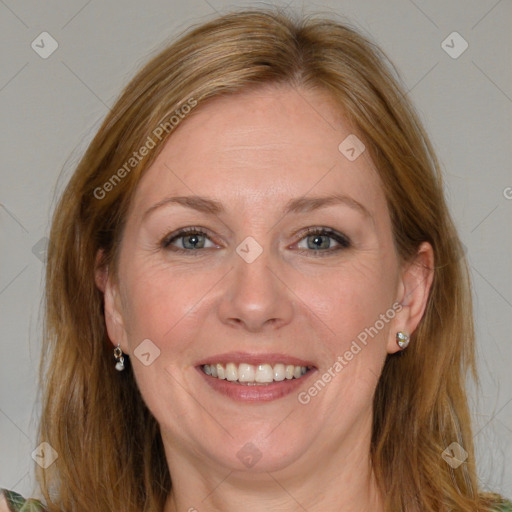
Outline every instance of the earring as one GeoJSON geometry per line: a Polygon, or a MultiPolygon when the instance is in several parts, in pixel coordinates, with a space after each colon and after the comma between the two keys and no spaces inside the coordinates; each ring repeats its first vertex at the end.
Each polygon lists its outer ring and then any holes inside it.
{"type": "Polygon", "coordinates": [[[398,345],[401,349],[405,349],[408,345],[410,341],[410,336],[406,333],[402,331],[398,331],[396,335],[396,341],[398,345]]]}
{"type": "Polygon", "coordinates": [[[121,349],[119,343],[114,349],[114,356],[117,362],[116,361],[115,369],[118,371],[122,371],[125,369],[123,353],[122,349],[121,349]]]}

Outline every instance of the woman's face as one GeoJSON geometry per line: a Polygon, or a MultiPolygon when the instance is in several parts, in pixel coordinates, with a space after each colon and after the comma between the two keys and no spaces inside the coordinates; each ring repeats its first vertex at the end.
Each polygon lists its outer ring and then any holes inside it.
{"type": "Polygon", "coordinates": [[[336,454],[347,457],[358,446],[368,447],[371,429],[372,397],[387,353],[396,351],[395,332],[416,328],[406,304],[406,285],[393,243],[389,213],[379,179],[367,151],[354,144],[355,131],[329,97],[318,91],[295,90],[288,87],[269,87],[215,99],[196,109],[178,128],[140,182],[128,215],[120,251],[118,282],[108,281],[106,292],[107,327],[112,342],[129,355],[141,394],[159,423],[171,469],[176,462],[254,472],[311,469],[336,454]]]}

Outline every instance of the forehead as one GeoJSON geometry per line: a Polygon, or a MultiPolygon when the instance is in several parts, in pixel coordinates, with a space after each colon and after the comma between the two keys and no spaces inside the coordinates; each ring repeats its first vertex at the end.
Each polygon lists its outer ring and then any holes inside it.
{"type": "Polygon", "coordinates": [[[386,207],[380,180],[367,150],[354,160],[349,160],[339,148],[341,142],[357,137],[357,132],[344,115],[342,110],[328,94],[318,90],[300,90],[287,86],[271,86],[213,99],[195,108],[170,136],[161,152],[141,179],[132,205],[135,210],[146,208],[169,195],[197,195],[215,198],[232,206],[235,213],[252,201],[260,207],[277,207],[296,197],[337,193],[349,194],[356,200],[363,203],[374,215],[386,207]]]}

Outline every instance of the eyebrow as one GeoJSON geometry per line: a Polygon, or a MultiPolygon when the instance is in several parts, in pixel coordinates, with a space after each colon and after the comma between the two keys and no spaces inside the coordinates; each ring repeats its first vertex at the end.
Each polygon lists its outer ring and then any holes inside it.
{"type": "MultiPolygon", "coordinates": [[[[332,195],[317,197],[303,197],[289,200],[284,209],[284,214],[295,213],[308,213],[319,209],[338,204],[343,204],[357,211],[367,217],[371,219],[372,216],[366,207],[354,199],[346,195],[340,194],[330,194],[332,195]]],[[[171,204],[177,204],[201,212],[214,215],[218,215],[225,212],[223,204],[216,200],[205,197],[197,196],[172,196],[164,199],[151,206],[143,215],[143,220],[154,211],[164,206],[171,204]]]]}

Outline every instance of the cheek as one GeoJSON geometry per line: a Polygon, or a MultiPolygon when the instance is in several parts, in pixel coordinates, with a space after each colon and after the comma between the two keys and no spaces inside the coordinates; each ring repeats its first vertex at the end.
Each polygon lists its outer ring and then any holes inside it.
{"type": "Polygon", "coordinates": [[[187,415],[190,405],[180,398],[185,382],[181,371],[194,361],[195,340],[200,339],[199,327],[201,323],[198,318],[197,310],[208,290],[215,285],[216,279],[206,273],[182,271],[155,266],[135,265],[126,267],[125,274],[131,277],[126,282],[125,297],[127,334],[131,361],[137,383],[145,402],[156,417],[161,421],[173,423],[180,422],[179,418],[187,415]]]}
{"type": "MultiPolygon", "coordinates": [[[[335,425],[340,434],[370,407],[381,364],[385,357],[385,345],[382,341],[389,328],[387,323],[376,335],[368,334],[364,345],[360,337],[392,306],[394,285],[393,262],[375,253],[368,252],[345,260],[335,267],[322,264],[282,265],[273,269],[285,285],[267,289],[281,294],[280,300],[293,302],[296,307],[291,323],[282,329],[280,342],[288,343],[287,349],[293,350],[291,342],[301,345],[301,351],[317,357],[320,364],[318,375],[320,379],[330,370],[335,375],[326,386],[303,390],[302,401],[298,399],[293,403],[304,415],[302,420],[315,432],[318,428],[316,418],[323,417],[327,423],[335,425]],[[334,368],[335,362],[343,366],[340,372],[334,368]],[[354,340],[359,340],[357,346],[352,345],[354,340]],[[343,356],[343,364],[338,361],[343,356]]],[[[161,264],[149,265],[134,261],[125,268],[124,276],[129,276],[124,294],[127,306],[128,341],[137,384],[147,405],[160,423],[170,427],[184,425],[203,410],[195,407],[198,403],[208,409],[209,405],[199,397],[192,403],[193,388],[188,379],[190,367],[198,358],[212,352],[207,340],[221,337],[226,328],[218,310],[227,293],[237,287],[237,282],[229,272],[230,265],[202,265],[198,262],[180,267],[161,264]],[[145,338],[159,346],[160,354],[149,367],[143,364],[132,354],[145,338]]]]}
{"type": "Polygon", "coordinates": [[[330,293],[320,293],[320,288],[315,286],[315,292],[308,304],[328,328],[322,342],[328,356],[319,370],[317,378],[326,382],[325,389],[322,383],[305,390],[302,403],[315,402],[327,419],[338,422],[340,417],[348,417],[359,414],[371,405],[372,398],[387,352],[387,342],[396,312],[393,306],[395,299],[396,276],[391,267],[384,273],[384,265],[376,261],[371,262],[360,259],[341,271],[332,275],[324,280],[323,287],[330,293]]]}
{"type": "Polygon", "coordinates": [[[389,321],[382,322],[381,315],[385,315],[387,320],[393,319],[390,314],[386,315],[394,303],[397,273],[392,264],[383,258],[369,254],[355,259],[338,268],[312,278],[302,278],[296,281],[297,295],[305,298],[305,306],[313,311],[316,316],[321,319],[326,328],[331,349],[337,352],[346,349],[349,343],[377,323],[378,334],[372,331],[374,337],[380,336],[385,337],[389,328],[389,321]]]}
{"type": "MultiPolygon", "coordinates": [[[[228,274],[229,266],[213,266],[199,262],[179,266],[160,263],[152,265],[134,261],[125,268],[125,275],[130,276],[124,294],[127,314],[125,319],[131,351],[147,337],[152,340],[163,349],[172,351],[178,354],[184,352],[194,340],[194,333],[199,333],[200,327],[207,318],[209,326],[221,327],[222,319],[216,317],[216,311],[226,292],[237,285],[228,274]]],[[[295,302],[297,315],[307,318],[307,322],[321,332],[315,339],[323,339],[336,353],[367,328],[371,327],[392,305],[396,283],[393,262],[374,251],[348,258],[336,267],[326,265],[306,263],[300,265],[276,267],[275,271],[286,285],[281,291],[273,290],[282,294],[281,300],[295,302]]],[[[292,319],[291,330],[303,320],[297,317],[292,319]]]]}
{"type": "Polygon", "coordinates": [[[152,265],[143,264],[138,266],[134,264],[131,268],[127,268],[126,275],[130,276],[127,287],[125,291],[127,316],[126,320],[131,344],[136,343],[139,338],[152,338],[159,343],[169,343],[174,337],[172,333],[179,330],[183,325],[188,323],[187,317],[194,316],[196,308],[207,293],[215,284],[215,276],[211,273],[181,268],[172,268],[161,265],[152,265]]]}
{"type": "Polygon", "coordinates": [[[396,273],[391,260],[367,254],[334,272],[314,280],[302,280],[298,294],[303,297],[310,293],[307,305],[321,321],[315,323],[323,332],[319,338],[325,350],[325,356],[315,378],[298,396],[298,401],[311,415],[311,428],[315,427],[315,418],[323,416],[325,424],[334,425],[339,436],[343,437],[351,425],[359,421],[367,421],[371,410],[372,399],[386,355],[386,343],[395,313],[393,308],[396,273]]]}

